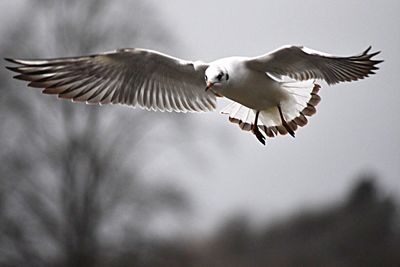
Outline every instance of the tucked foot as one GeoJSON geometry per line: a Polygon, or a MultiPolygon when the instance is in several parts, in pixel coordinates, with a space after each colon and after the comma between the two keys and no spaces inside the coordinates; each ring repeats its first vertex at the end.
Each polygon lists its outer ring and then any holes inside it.
{"type": "Polygon", "coordinates": [[[284,118],[282,110],[280,106],[278,106],[278,109],[280,116],[283,128],[284,126],[285,128],[292,137],[295,137],[295,134],[293,130],[289,125],[284,118]]]}
{"type": "Polygon", "coordinates": [[[266,145],[266,138],[261,132],[258,127],[259,126],[254,125],[253,124],[251,132],[252,130],[252,132],[260,142],[264,145],[266,145]]]}

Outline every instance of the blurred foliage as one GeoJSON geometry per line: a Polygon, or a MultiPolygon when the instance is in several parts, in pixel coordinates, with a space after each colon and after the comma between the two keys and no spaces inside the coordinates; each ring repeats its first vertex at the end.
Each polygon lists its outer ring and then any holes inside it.
{"type": "Polygon", "coordinates": [[[247,216],[236,216],[224,223],[214,235],[200,242],[179,243],[175,242],[154,247],[154,255],[147,263],[139,266],[224,266],[236,267],[259,266],[370,266],[400,266],[400,242],[399,207],[391,198],[380,195],[372,177],[363,177],[351,192],[346,200],[337,205],[317,210],[305,210],[298,214],[274,224],[263,227],[252,226],[247,216]]]}
{"type": "Polygon", "coordinates": [[[212,256],[206,256],[206,264],[213,266],[400,266],[400,256],[397,251],[400,246],[400,227],[398,223],[399,216],[398,209],[392,199],[380,197],[372,179],[365,178],[355,187],[345,203],[338,206],[317,211],[304,211],[298,215],[264,229],[252,229],[245,220],[234,220],[226,224],[221,232],[207,246],[212,256]]]}

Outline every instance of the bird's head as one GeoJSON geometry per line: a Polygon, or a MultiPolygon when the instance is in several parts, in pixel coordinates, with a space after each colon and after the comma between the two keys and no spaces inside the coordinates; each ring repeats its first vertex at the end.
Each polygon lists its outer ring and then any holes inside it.
{"type": "Polygon", "coordinates": [[[206,83],[206,91],[213,87],[218,87],[226,85],[229,79],[229,75],[226,69],[216,66],[212,65],[206,69],[204,78],[206,83]]]}

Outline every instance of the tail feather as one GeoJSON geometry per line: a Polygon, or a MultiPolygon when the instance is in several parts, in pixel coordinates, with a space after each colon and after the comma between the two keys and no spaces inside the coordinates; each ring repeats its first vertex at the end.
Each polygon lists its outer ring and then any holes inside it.
{"type": "Polygon", "coordinates": [[[229,120],[230,122],[238,124],[241,129],[246,131],[250,131],[252,127],[253,123],[255,119],[255,114],[253,110],[242,105],[236,102],[232,102],[232,103],[225,107],[221,112],[223,114],[228,114],[229,116],[229,120]]]}
{"type": "MultiPolygon", "coordinates": [[[[287,91],[288,94],[288,98],[280,103],[283,117],[287,123],[283,125],[279,110],[277,107],[272,107],[266,110],[262,110],[260,113],[257,125],[268,137],[274,137],[280,134],[285,136],[289,131],[292,135],[300,127],[305,126],[308,122],[307,116],[310,117],[316,113],[316,107],[321,100],[320,96],[318,94],[320,86],[312,81],[307,81],[303,82],[286,82],[282,84],[282,89],[287,91]]],[[[228,114],[230,122],[238,124],[242,130],[249,131],[253,129],[255,117],[257,111],[242,105],[236,102],[232,102],[221,111],[222,114],[228,114]]]]}

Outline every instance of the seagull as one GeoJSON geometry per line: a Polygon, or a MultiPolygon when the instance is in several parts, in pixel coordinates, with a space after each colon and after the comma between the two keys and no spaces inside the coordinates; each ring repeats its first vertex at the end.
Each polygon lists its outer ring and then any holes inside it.
{"type": "Polygon", "coordinates": [[[316,113],[316,107],[321,99],[318,94],[320,87],[316,80],[325,80],[328,85],[359,80],[374,74],[382,60],[371,59],[381,51],[370,53],[371,46],[359,55],[342,57],[320,52],[301,46],[290,45],[282,47],[269,53],[255,57],[232,57],[222,58],[209,63],[183,60],[152,50],[136,48],[118,49],[114,51],[84,56],[33,60],[4,58],[15,65],[6,68],[19,74],[13,78],[29,82],[28,87],[43,88],[42,93],[56,95],[60,98],[91,104],[120,104],[157,111],[194,112],[213,111],[216,107],[217,97],[224,97],[233,101],[220,112],[229,116],[229,121],[238,125],[243,130],[252,132],[262,144],[266,145],[266,138],[289,134],[294,137],[297,129],[307,124],[309,117],[316,113]]]}

